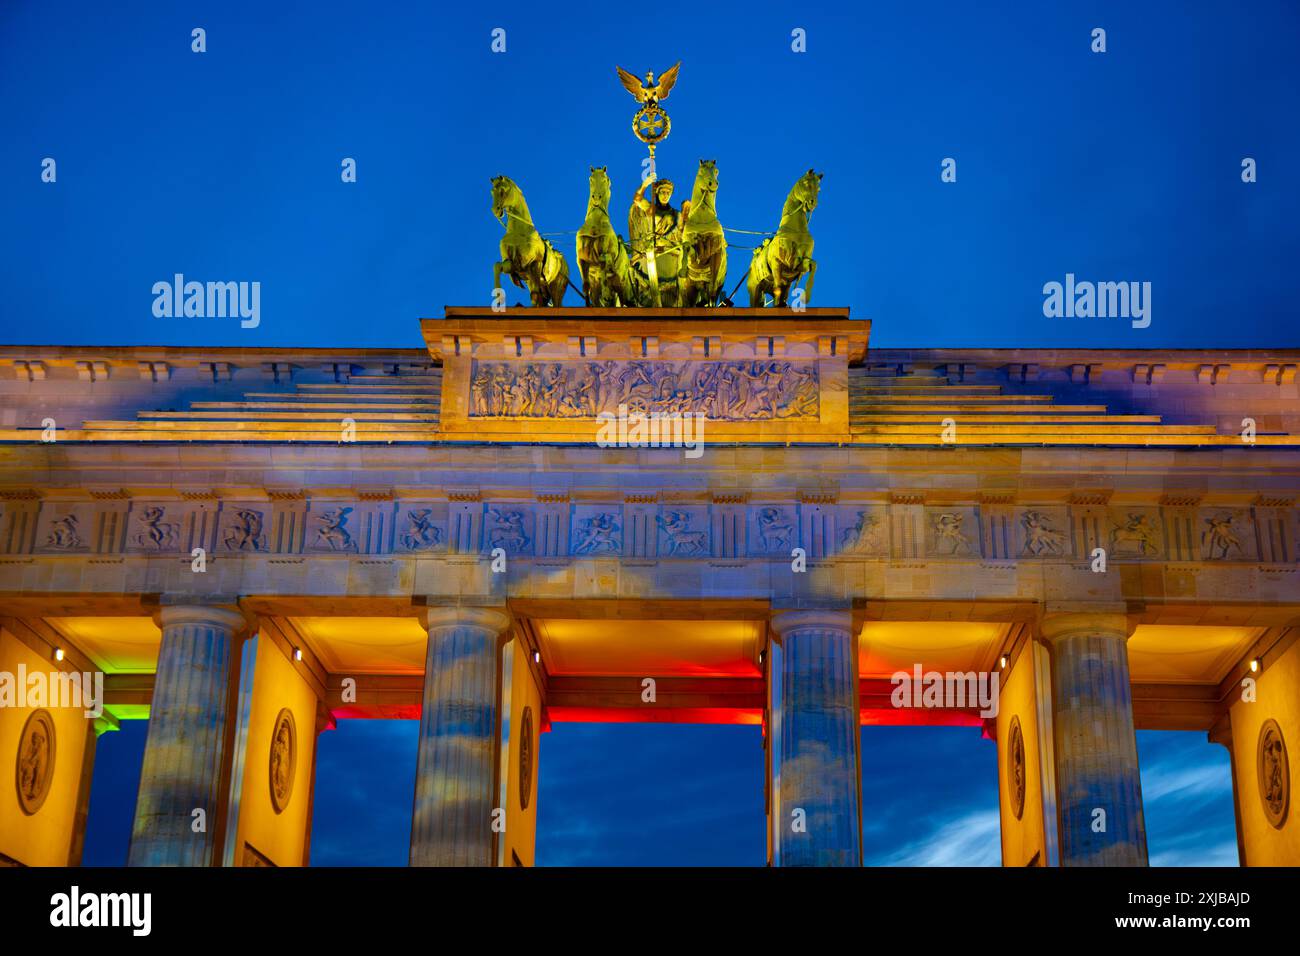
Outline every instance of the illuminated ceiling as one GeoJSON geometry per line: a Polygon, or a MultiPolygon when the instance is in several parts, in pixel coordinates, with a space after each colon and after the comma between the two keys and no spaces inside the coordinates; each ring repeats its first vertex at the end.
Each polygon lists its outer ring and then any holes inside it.
{"type": "Polygon", "coordinates": [[[547,672],[559,676],[629,676],[760,677],[756,660],[765,628],[762,621],[558,619],[534,620],[547,672]]]}
{"type": "MultiPolygon", "coordinates": [[[[575,619],[534,619],[546,671],[557,676],[639,676],[758,677],[757,654],[765,632],[763,621],[575,619]]],[[[866,623],[861,633],[859,664],[861,678],[885,678],[920,664],[926,671],[977,671],[992,668],[1009,624],[981,622],[889,622],[866,623]]],[[[427,635],[415,617],[303,616],[289,620],[330,673],[416,675],[423,674],[427,635]]],[[[1214,684],[1220,682],[1264,631],[1250,627],[1143,624],[1127,643],[1133,682],[1214,684]]],[[[107,674],[154,673],[161,637],[159,627],[148,617],[72,616],[45,619],[107,674]]]]}
{"type": "Polygon", "coordinates": [[[327,670],[331,673],[392,675],[424,673],[427,635],[419,620],[413,617],[380,617],[291,617],[290,622],[327,670]]]}
{"type": "Polygon", "coordinates": [[[1161,683],[1165,682],[1217,684],[1263,632],[1263,627],[1157,625],[1144,624],[1139,626],[1128,642],[1131,681],[1161,683]]]}
{"type": "Polygon", "coordinates": [[[156,668],[162,632],[150,617],[87,617],[56,617],[46,618],[47,623],[66,637],[106,674],[137,673],[153,673],[156,668]]]}
{"type": "Polygon", "coordinates": [[[975,672],[989,669],[1010,625],[1003,623],[971,622],[868,622],[861,632],[859,658],[860,678],[886,678],[899,671],[910,672],[919,663],[924,671],[953,672],[975,672]]]}

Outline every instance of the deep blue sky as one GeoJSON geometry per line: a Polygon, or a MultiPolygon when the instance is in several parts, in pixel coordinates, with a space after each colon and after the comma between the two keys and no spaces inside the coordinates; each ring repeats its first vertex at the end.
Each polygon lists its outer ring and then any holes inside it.
{"type": "MultiPolygon", "coordinates": [[[[874,345],[1297,346],[1294,281],[1300,238],[1297,177],[1300,8],[1293,3],[851,3],[580,3],[82,2],[2,0],[0,13],[0,343],[417,347],[417,319],[450,304],[487,303],[500,228],[488,210],[488,177],[506,173],[520,184],[543,231],[575,230],[585,211],[587,165],[609,165],[620,223],[644,153],[627,128],[634,104],[613,78],[615,61],[638,73],[684,60],[659,169],[686,194],[698,157],[718,159],[720,218],[734,229],[771,230],[793,179],[812,165],[826,175],[813,225],[820,268],[813,304],[847,305],[873,322],[874,345]],[[1136,331],[1125,320],[1043,319],[1041,286],[1070,272],[1082,278],[1152,282],[1153,325],[1136,331]],[[233,320],[154,319],[151,286],[180,272],[193,279],[262,282],[262,325],[248,331],[233,320]],[[1241,159],[1257,159],[1259,183],[1241,183],[1241,159]],[[1107,29],[1107,53],[1090,53],[1090,30],[1107,29]],[[342,158],[357,159],[359,182],[340,182],[342,158]],[[190,30],[206,28],[208,53],[191,53],[190,30]],[[507,30],[507,53],[490,53],[492,28],[507,30]],[[940,183],[943,158],[957,159],[958,182],[940,183]],[[790,52],[790,31],[807,30],[807,54],[790,52]],[[57,183],[40,182],[44,157],[57,160],[57,183]]],[[[761,755],[752,729],[561,726],[543,739],[539,858],[544,862],[761,862],[761,755]]],[[[992,745],[954,730],[869,730],[864,830],[870,860],[989,862],[996,854],[992,745]]],[[[346,723],[320,745],[331,796],[317,801],[317,861],[400,861],[409,820],[414,728],[346,723]],[[377,787],[371,815],[357,813],[367,787],[377,787]]],[[[1226,756],[1197,735],[1140,735],[1153,862],[1221,860],[1233,845],[1226,756]]],[[[115,859],[113,820],[129,820],[142,725],[102,739],[88,859],[115,859]]],[[[733,249],[730,288],[743,274],[748,254],[733,249]]]]}
{"type": "MultiPolygon", "coordinates": [[[[588,164],[610,166],[620,224],[645,151],[628,130],[634,103],[614,78],[615,61],[637,72],[685,62],[667,106],[674,121],[659,166],[685,194],[699,157],[719,160],[719,216],[735,229],[772,230],[792,181],[812,165],[826,174],[813,224],[820,270],[813,303],[844,305],[873,320],[875,345],[1295,346],[1294,265],[1300,252],[1295,92],[1300,86],[1300,7],[1293,2],[899,3],[557,3],[79,2],[5,0],[0,6],[0,342],[418,346],[417,319],[450,304],[487,303],[500,228],[489,212],[488,177],[503,172],[519,182],[543,231],[575,230],[584,218],[588,164]],[[1137,331],[1121,320],[1043,319],[1041,286],[1069,271],[1084,279],[1152,281],[1153,326],[1137,331]],[[263,323],[244,331],[233,320],[153,319],[151,285],[180,271],[192,279],[261,281],[263,323]],[[1242,157],[1258,160],[1259,182],[1240,182],[1242,157]],[[190,52],[190,29],[207,29],[208,53],[190,52]],[[357,159],[359,182],[340,182],[341,158],[357,159]],[[57,159],[58,183],[40,182],[42,158],[57,159]],[[1108,52],[1090,52],[1090,30],[1107,29],[1108,52]],[[939,182],[944,157],[958,160],[958,182],[939,182]],[[489,51],[493,27],[507,30],[507,53],[489,51]],[[790,51],[792,28],[807,30],[807,53],[790,51]]],[[[747,253],[733,249],[731,286],[743,275],[747,253]]]]}
{"type": "MultiPolygon", "coordinates": [[[[540,737],[537,852],[538,865],[762,865],[765,858],[762,748],[758,728],[726,726],[561,724],[540,737]]],[[[970,728],[893,728],[863,727],[863,833],[866,862],[871,865],[998,865],[1000,858],[995,745],[970,728]]],[[[313,865],[405,865],[410,832],[418,724],[413,721],[352,721],[322,735],[318,752],[312,854],[313,865]]],[[[1138,743],[1151,864],[1156,865],[1237,865],[1230,778],[1227,751],[1190,732],[1138,732],[1138,743]]],[[[121,731],[100,737],[85,852],[88,865],[115,865],[125,861],[146,730],[144,722],[125,722],[121,731]]]]}

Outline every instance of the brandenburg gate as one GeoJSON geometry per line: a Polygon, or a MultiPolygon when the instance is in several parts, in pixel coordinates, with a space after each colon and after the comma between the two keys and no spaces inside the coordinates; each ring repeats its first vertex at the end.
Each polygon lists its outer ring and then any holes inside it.
{"type": "Polygon", "coordinates": [[[404,350],[7,347],[0,350],[6,420],[0,434],[0,673],[104,674],[102,714],[22,699],[0,709],[0,860],[31,867],[79,862],[97,737],[130,719],[150,722],[129,856],[131,865],[302,865],[308,861],[318,735],[343,719],[420,719],[410,856],[411,865],[531,865],[545,731],[564,720],[759,723],[765,749],[768,861],[776,866],[861,864],[860,781],[874,761],[859,728],[874,724],[982,725],[996,748],[1005,865],[1143,865],[1148,860],[1134,728],[1198,731],[1230,752],[1241,863],[1300,864],[1289,749],[1300,736],[1300,405],[1297,352],[871,349],[870,323],[833,308],[452,308],[421,323],[425,348],[404,350]],[[998,675],[995,716],[974,702],[896,701],[897,674],[998,675]]]}
{"type": "MultiPolygon", "coordinates": [[[[861,781],[874,762],[862,725],[966,724],[996,742],[1003,863],[1009,866],[1146,865],[1147,853],[1135,729],[1195,730],[1230,751],[1239,855],[1243,865],[1300,864],[1288,747],[1300,739],[1300,350],[872,349],[869,322],[810,302],[816,268],[809,225],[823,174],[801,174],[731,290],[716,160],[699,160],[688,202],[655,169],[680,64],[643,80],[620,68],[617,77],[639,104],[631,128],[650,153],[622,238],[611,221],[609,171],[591,165],[586,217],[574,236],[574,266],[534,222],[520,187],[506,176],[491,177],[492,211],[504,228],[491,303],[422,320],[423,349],[0,347],[0,766],[0,848],[0,863],[43,867],[80,862],[97,738],[128,720],[149,721],[129,855],[132,866],[297,866],[308,863],[318,736],[344,719],[420,720],[409,859],[412,865],[532,865],[544,734],[558,721],[760,724],[770,865],[862,865],[861,781]],[[102,684],[102,707],[80,707],[64,693],[102,684]],[[507,306],[502,277],[525,290],[533,308],[507,306]],[[744,283],[750,307],[731,303],[744,283]]],[[[183,282],[155,286],[155,317],[203,316],[234,284],[183,282]]]]}

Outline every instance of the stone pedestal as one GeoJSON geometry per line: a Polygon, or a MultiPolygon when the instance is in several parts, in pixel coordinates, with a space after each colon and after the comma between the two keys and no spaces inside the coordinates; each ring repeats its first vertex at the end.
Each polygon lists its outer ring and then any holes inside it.
{"type": "Polygon", "coordinates": [[[509,618],[501,611],[483,608],[443,607],[423,612],[429,633],[409,860],[411,866],[490,866],[493,862],[492,814],[496,800],[495,780],[499,691],[498,654],[500,642],[509,629],[509,618]]]}
{"type": "Polygon", "coordinates": [[[1146,866],[1147,850],[1132,706],[1127,649],[1131,628],[1123,611],[1073,611],[1049,612],[1041,622],[1041,637],[1050,646],[1052,659],[1053,717],[1061,866],[1146,866]]]}
{"type": "Polygon", "coordinates": [[[128,862],[132,866],[203,866],[215,864],[216,836],[219,832],[221,791],[226,760],[227,725],[232,659],[238,634],[247,626],[239,611],[227,607],[167,606],[159,614],[162,637],[128,862]]]}
{"type": "Polygon", "coordinates": [[[770,850],[773,866],[860,866],[862,861],[859,738],[858,643],[848,611],[781,611],[771,620],[776,637],[768,663],[769,695],[770,850]]]}

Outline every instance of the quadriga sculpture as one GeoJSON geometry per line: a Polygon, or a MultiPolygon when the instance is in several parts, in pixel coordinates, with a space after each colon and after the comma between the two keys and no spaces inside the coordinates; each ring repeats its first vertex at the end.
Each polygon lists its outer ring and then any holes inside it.
{"type": "Polygon", "coordinates": [[[808,275],[804,299],[805,304],[810,301],[817,264],[811,257],[815,243],[808,227],[809,215],[816,207],[822,175],[811,169],[794,184],[784,205],[779,226],[775,236],[765,240],[753,254],[747,285],[750,307],[765,306],[765,294],[771,294],[776,307],[787,307],[790,291],[804,274],[808,275]]]}
{"type": "Polygon", "coordinates": [[[691,199],[683,208],[682,246],[684,253],[679,272],[680,304],[687,307],[712,306],[718,301],[727,272],[726,238],[716,212],[716,195],[718,188],[718,172],[715,160],[700,160],[691,199]]]}
{"type": "Polygon", "coordinates": [[[500,244],[501,260],[494,264],[494,289],[501,289],[501,274],[506,272],[518,287],[528,289],[534,306],[561,306],[568,281],[568,266],[562,254],[540,235],[532,221],[523,194],[517,185],[506,176],[492,178],[492,208],[494,216],[505,225],[505,233],[500,244]]]}

